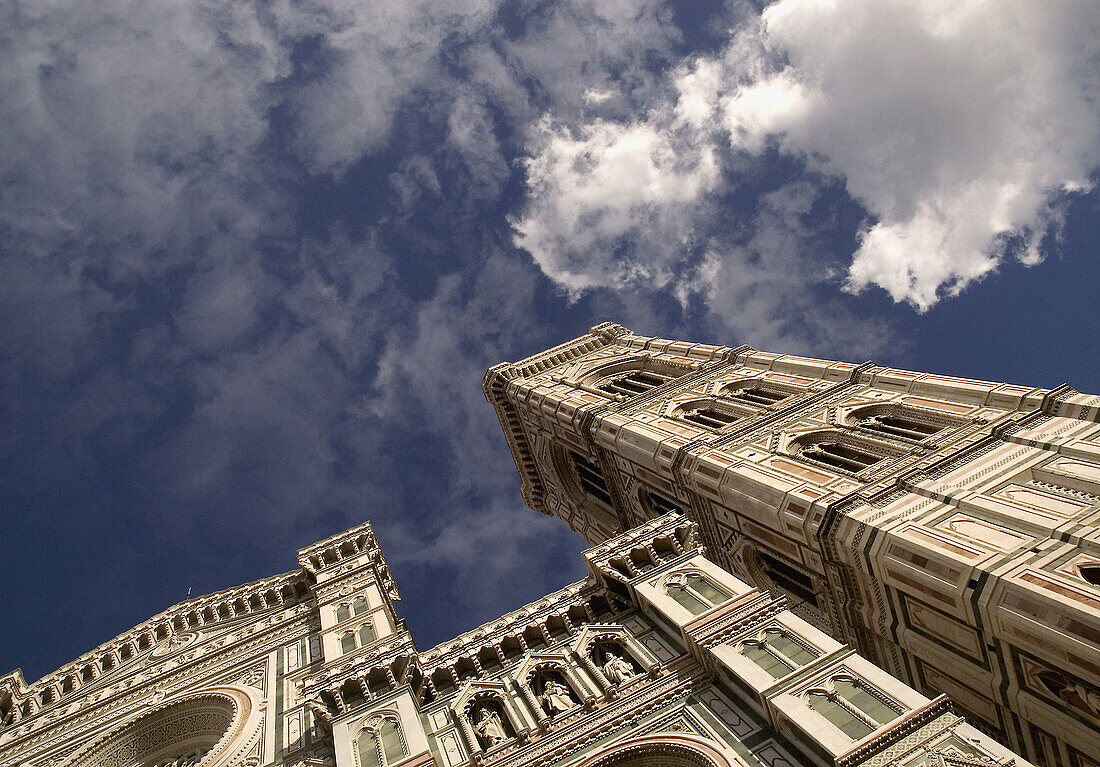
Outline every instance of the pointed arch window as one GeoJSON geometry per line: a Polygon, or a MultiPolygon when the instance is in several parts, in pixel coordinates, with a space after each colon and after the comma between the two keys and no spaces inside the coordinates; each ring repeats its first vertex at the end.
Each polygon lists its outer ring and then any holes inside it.
{"type": "Polygon", "coordinates": [[[342,604],[337,608],[336,615],[337,622],[348,620],[351,616],[350,608],[348,604],[342,604]]]}
{"type": "Polygon", "coordinates": [[[356,597],[352,602],[351,606],[352,612],[356,616],[368,611],[368,604],[365,598],[361,597],[356,597]]]}
{"type": "Polygon", "coordinates": [[[376,636],[372,623],[366,623],[359,627],[357,632],[360,646],[366,646],[375,640],[376,636]]]}
{"type": "Polygon", "coordinates": [[[347,654],[353,652],[356,647],[355,635],[351,631],[347,631],[341,636],[340,640],[341,654],[347,654]]]}

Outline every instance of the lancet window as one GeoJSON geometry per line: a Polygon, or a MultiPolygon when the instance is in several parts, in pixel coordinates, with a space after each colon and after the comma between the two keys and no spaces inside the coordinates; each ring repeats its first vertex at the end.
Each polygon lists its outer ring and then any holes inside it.
{"type": "Polygon", "coordinates": [[[337,607],[336,615],[337,621],[340,622],[347,620],[351,617],[350,606],[347,604],[342,604],[337,607]]]}
{"type": "Polygon", "coordinates": [[[340,636],[340,646],[342,654],[347,654],[353,652],[356,648],[356,642],[354,632],[348,631],[340,636]]]}
{"type": "Polygon", "coordinates": [[[351,604],[352,613],[355,615],[360,615],[368,610],[368,604],[365,598],[361,597],[356,597],[351,604]]]}

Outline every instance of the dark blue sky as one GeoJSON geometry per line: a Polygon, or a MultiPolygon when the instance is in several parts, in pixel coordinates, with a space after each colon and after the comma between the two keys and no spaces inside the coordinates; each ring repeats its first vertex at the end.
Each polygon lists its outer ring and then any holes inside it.
{"type": "Polygon", "coordinates": [[[396,573],[406,619],[424,648],[582,576],[581,542],[559,524],[522,507],[514,467],[479,381],[487,366],[540,351],[609,318],[643,333],[909,367],[971,377],[1100,391],[1096,322],[1098,215],[1100,10],[1088,1],[1040,11],[1025,0],[998,4],[995,24],[982,3],[960,3],[957,17],[940,18],[919,2],[785,0],[764,10],[750,3],[413,1],[146,3],[139,9],[111,0],[61,9],[37,1],[0,7],[0,413],[0,564],[0,673],[19,666],[33,680],[179,600],[294,568],[297,548],[370,518],[396,573]]]}

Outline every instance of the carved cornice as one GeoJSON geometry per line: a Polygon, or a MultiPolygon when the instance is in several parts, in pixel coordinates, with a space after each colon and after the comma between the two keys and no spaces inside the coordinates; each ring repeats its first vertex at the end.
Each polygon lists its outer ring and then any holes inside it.
{"type": "Polygon", "coordinates": [[[925,706],[914,710],[897,719],[888,729],[864,742],[848,752],[836,758],[836,767],[853,767],[893,744],[918,731],[934,720],[944,715],[950,715],[954,721],[962,721],[953,710],[951,702],[946,695],[942,694],[925,706]]]}

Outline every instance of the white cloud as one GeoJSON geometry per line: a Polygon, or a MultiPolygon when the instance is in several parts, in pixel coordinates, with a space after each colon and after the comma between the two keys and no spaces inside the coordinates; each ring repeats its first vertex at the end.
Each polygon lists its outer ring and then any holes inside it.
{"type": "Polygon", "coordinates": [[[848,190],[876,219],[864,230],[849,273],[848,286],[857,291],[873,283],[922,310],[994,269],[1004,255],[1003,236],[1022,238],[1024,258],[1036,261],[1040,236],[1055,222],[1058,194],[1088,188],[1088,175],[1100,162],[1100,72],[1100,6],[1088,1],[1039,4],[1028,1],[914,2],[902,0],[838,0],[828,3],[782,0],[763,11],[760,34],[767,53],[788,63],[769,72],[756,57],[746,60],[744,41],[730,46],[725,55],[730,93],[712,90],[717,114],[729,129],[735,146],[757,153],[773,133],[784,150],[805,155],[820,168],[844,177],[848,190]]]}
{"type": "Polygon", "coordinates": [[[543,272],[575,295],[598,286],[625,287],[646,286],[663,287],[671,281],[674,269],[685,260],[690,243],[690,213],[700,197],[716,183],[719,165],[710,147],[693,148],[691,132],[679,133],[671,127],[647,122],[622,124],[598,120],[573,135],[569,130],[544,121],[539,130],[540,149],[527,163],[530,206],[516,223],[519,244],[528,250],[543,272]]]}

